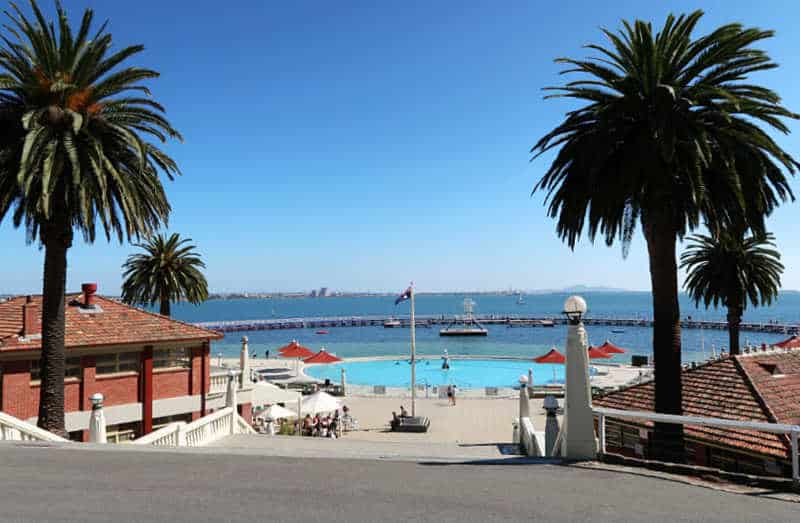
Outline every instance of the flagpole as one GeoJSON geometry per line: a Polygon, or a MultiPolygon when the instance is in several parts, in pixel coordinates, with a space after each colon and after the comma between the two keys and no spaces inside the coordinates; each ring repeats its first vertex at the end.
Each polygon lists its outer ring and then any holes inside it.
{"type": "Polygon", "coordinates": [[[413,418],[415,415],[416,386],[415,361],[415,301],[413,283],[410,289],[410,318],[411,326],[410,324],[411,342],[411,412],[413,418]]]}

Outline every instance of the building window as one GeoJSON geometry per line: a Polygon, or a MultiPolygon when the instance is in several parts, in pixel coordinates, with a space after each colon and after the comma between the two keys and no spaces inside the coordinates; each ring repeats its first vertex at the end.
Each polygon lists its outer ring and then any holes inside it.
{"type": "MultiPolygon", "coordinates": [[[[72,357],[66,358],[65,367],[65,378],[76,378],[80,379],[82,376],[82,372],[81,357],[72,357]]],[[[30,368],[31,381],[39,381],[41,378],[41,373],[40,360],[32,360],[30,368]]]]}
{"type": "Polygon", "coordinates": [[[133,422],[129,423],[109,426],[107,428],[107,443],[120,443],[130,441],[136,439],[140,424],[139,422],[133,422]]]}
{"type": "Polygon", "coordinates": [[[100,355],[96,356],[96,375],[112,374],[123,372],[138,372],[140,361],[140,353],[136,352],[119,353],[100,355]]]}
{"type": "Polygon", "coordinates": [[[188,423],[191,422],[191,413],[184,414],[180,414],[158,418],[153,419],[153,431],[157,430],[172,423],[177,422],[184,422],[188,423]]]}
{"type": "Polygon", "coordinates": [[[189,368],[191,363],[191,354],[189,349],[180,348],[178,349],[159,349],[154,351],[153,356],[153,369],[166,368],[189,368]]]}

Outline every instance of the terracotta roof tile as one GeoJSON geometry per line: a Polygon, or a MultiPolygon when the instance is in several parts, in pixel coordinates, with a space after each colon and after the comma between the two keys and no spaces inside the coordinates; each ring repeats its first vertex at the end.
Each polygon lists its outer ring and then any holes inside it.
{"type": "MultiPolygon", "coordinates": [[[[800,422],[800,350],[741,355],[711,362],[683,372],[683,409],[685,415],[736,420],[793,424],[800,422]],[[761,363],[774,364],[784,375],[776,376],[763,367],[761,363]]],[[[788,459],[789,453],[789,440],[785,436],[753,431],[693,426],[687,425],[685,429],[688,437],[717,445],[728,446],[752,452],[788,459]]],[[[654,411],[654,385],[653,381],[629,387],[595,398],[593,405],[624,410],[654,411]]]]}
{"type": "MultiPolygon", "coordinates": [[[[99,296],[95,296],[95,301],[101,312],[89,313],[81,309],[82,294],[66,295],[66,336],[65,343],[67,348],[164,342],[171,341],[209,340],[222,338],[221,334],[127,305],[117,301],[99,296]]],[[[39,349],[41,341],[39,336],[33,336],[26,339],[19,337],[23,329],[23,318],[22,307],[26,300],[26,297],[17,297],[0,303],[0,352],[39,349]]],[[[38,308],[36,322],[37,327],[41,330],[40,313],[42,301],[41,296],[33,296],[32,303],[38,308]]]]}

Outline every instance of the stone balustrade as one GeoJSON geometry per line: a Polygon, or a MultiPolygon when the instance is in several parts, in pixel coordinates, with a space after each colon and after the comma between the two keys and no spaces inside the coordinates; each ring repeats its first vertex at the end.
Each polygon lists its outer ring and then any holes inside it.
{"type": "Polygon", "coordinates": [[[0,411],[0,441],[38,441],[61,442],[67,442],[68,440],[42,429],[32,424],[28,423],[0,411]]]}

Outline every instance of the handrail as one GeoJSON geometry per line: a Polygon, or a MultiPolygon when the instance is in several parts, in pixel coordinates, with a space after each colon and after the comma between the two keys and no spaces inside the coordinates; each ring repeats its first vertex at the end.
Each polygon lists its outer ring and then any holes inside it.
{"type": "Polygon", "coordinates": [[[0,411],[0,440],[29,441],[69,442],[69,440],[14,417],[0,411]]]}
{"type": "Polygon", "coordinates": [[[202,446],[217,440],[232,433],[231,426],[235,422],[234,417],[238,415],[232,407],[226,407],[211,414],[194,421],[185,426],[182,431],[185,435],[185,446],[193,447],[202,446]]]}
{"type": "Polygon", "coordinates": [[[593,407],[593,413],[598,415],[598,421],[600,445],[600,450],[604,455],[606,451],[606,417],[646,420],[666,423],[750,430],[779,434],[784,434],[789,436],[791,446],[792,478],[796,483],[800,483],[800,459],[799,455],[800,443],[800,425],[795,425],[714,418],[674,415],[640,411],[631,411],[599,407],[593,407]]]}
{"type": "Polygon", "coordinates": [[[180,446],[180,434],[187,423],[180,421],[171,423],[157,430],[130,442],[130,444],[143,445],[166,446],[180,446]]]}

